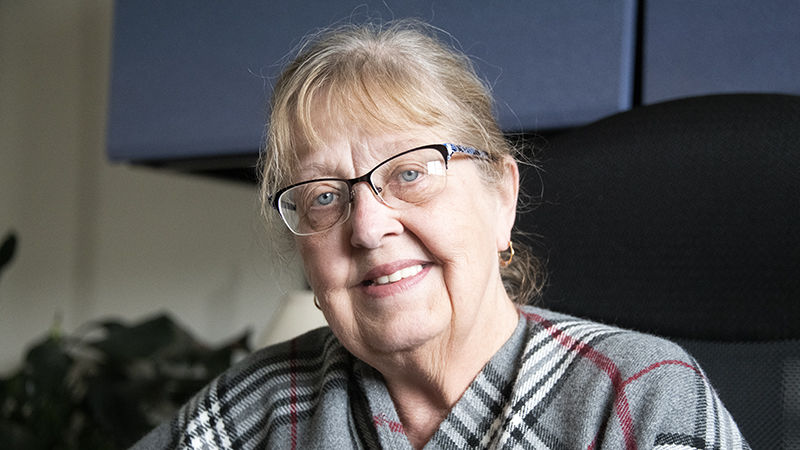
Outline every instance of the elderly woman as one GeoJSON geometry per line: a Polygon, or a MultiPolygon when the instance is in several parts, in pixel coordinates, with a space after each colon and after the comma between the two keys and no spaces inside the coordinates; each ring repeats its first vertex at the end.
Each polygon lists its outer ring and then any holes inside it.
{"type": "Polygon", "coordinates": [[[172,420],[138,443],[141,448],[604,448],[746,448],[738,429],[693,359],[677,346],[654,337],[626,331],[527,306],[536,294],[540,271],[512,240],[518,194],[518,169],[512,151],[493,118],[491,97],[466,57],[442,44],[426,26],[406,22],[383,26],[350,26],[317,36],[285,70],[275,87],[264,162],[263,200],[279,214],[301,256],[308,281],[329,326],[256,353],[211,383],[172,420]]]}

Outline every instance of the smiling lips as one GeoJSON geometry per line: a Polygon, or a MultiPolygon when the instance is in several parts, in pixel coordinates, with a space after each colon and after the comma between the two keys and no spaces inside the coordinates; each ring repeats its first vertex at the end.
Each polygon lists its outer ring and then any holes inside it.
{"type": "Polygon", "coordinates": [[[373,280],[366,280],[363,284],[367,286],[374,285],[384,285],[402,280],[403,279],[411,277],[417,274],[423,270],[423,264],[417,264],[399,270],[388,275],[378,277],[373,280]]]}

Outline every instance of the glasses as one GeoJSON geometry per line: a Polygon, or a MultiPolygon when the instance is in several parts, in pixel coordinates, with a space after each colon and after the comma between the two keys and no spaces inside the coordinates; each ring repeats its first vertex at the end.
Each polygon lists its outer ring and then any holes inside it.
{"type": "Polygon", "coordinates": [[[488,153],[469,147],[446,143],[422,146],[402,152],[384,161],[362,176],[350,179],[324,178],[301,182],[281,189],[269,198],[269,202],[279,213],[285,223],[292,233],[303,236],[322,232],[346,221],[349,217],[354,196],[354,187],[357,183],[366,182],[376,197],[387,206],[397,208],[418,204],[430,199],[442,191],[446,184],[446,171],[450,160],[454,154],[459,153],[482,159],[489,159],[488,153]]]}

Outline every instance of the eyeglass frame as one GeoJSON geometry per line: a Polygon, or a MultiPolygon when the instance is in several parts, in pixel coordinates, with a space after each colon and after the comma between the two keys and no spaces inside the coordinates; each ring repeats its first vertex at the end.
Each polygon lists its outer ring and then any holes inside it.
{"type": "MultiPolygon", "coordinates": [[[[326,231],[347,220],[347,219],[333,225],[329,228],[311,233],[296,233],[287,222],[282,213],[279,206],[279,200],[284,193],[293,188],[306,184],[323,181],[337,181],[344,182],[348,185],[349,195],[348,205],[350,205],[354,199],[354,186],[359,183],[366,182],[375,196],[384,204],[387,204],[380,195],[382,188],[374,185],[371,177],[380,167],[393,160],[409,153],[425,149],[433,149],[439,151],[444,159],[445,167],[445,172],[449,168],[448,164],[453,155],[457,153],[462,153],[474,157],[486,160],[491,160],[490,154],[484,151],[472,147],[449,143],[435,144],[424,145],[400,152],[379,163],[363,175],[354,178],[348,179],[330,177],[313,179],[300,182],[290,185],[280,189],[274,194],[268,197],[268,202],[279,214],[282,220],[287,227],[293,234],[303,236],[316,234],[326,231]]],[[[349,208],[347,216],[349,217],[349,208]]]]}

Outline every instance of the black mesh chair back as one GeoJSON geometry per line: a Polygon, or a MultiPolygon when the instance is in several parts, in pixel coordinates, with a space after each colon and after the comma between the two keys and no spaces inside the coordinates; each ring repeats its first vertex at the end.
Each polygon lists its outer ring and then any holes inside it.
{"type": "Polygon", "coordinates": [[[536,154],[540,169],[523,170],[523,190],[539,200],[539,205],[519,215],[518,226],[548,261],[548,284],[541,304],[550,309],[676,339],[698,359],[753,448],[800,448],[800,97],[787,95],[745,94],[696,97],[640,107],[552,137],[536,154]]]}

